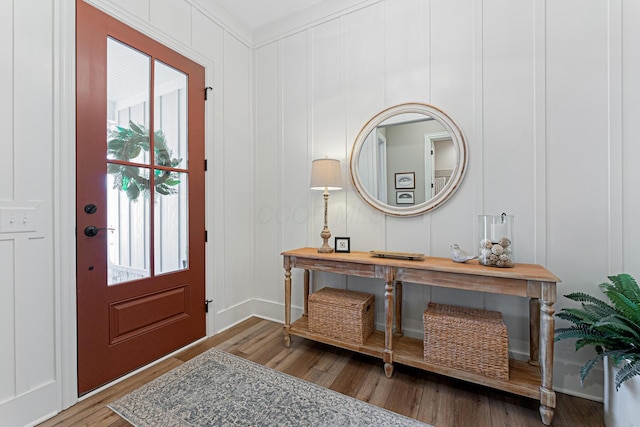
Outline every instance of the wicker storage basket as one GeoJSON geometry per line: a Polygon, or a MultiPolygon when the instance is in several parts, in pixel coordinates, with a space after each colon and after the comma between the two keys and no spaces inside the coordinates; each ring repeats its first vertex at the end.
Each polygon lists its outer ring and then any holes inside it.
{"type": "Polygon", "coordinates": [[[424,358],[426,362],[474,373],[489,377],[506,380],[509,378],[508,339],[507,331],[500,312],[474,309],[433,303],[429,303],[427,309],[423,314],[424,326],[424,358]]]}
{"type": "Polygon", "coordinates": [[[310,295],[308,299],[308,319],[309,331],[347,342],[361,345],[367,340],[374,330],[375,297],[371,294],[325,287],[310,295]]]}

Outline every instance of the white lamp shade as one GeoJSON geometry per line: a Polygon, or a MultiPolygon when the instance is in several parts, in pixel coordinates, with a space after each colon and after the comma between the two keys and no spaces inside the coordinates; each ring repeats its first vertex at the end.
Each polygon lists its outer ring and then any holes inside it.
{"type": "Polygon", "coordinates": [[[342,189],[340,166],[340,160],[324,158],[322,159],[317,159],[312,162],[310,188],[316,190],[338,190],[342,189]]]}

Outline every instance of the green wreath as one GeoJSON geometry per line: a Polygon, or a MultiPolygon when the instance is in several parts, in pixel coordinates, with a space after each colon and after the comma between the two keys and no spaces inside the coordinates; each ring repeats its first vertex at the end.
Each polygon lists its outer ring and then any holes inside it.
{"type": "MultiPolygon", "coordinates": [[[[107,153],[110,159],[129,161],[138,157],[143,150],[147,152],[150,150],[150,143],[149,132],[144,126],[135,124],[130,120],[128,129],[116,125],[108,134],[107,153]]],[[[142,168],[114,163],[108,163],[108,173],[114,175],[114,188],[125,192],[130,200],[137,200],[141,193],[148,197],[149,195],[150,180],[141,173],[142,168]]],[[[155,130],[154,135],[154,144],[155,166],[175,167],[181,163],[182,159],[171,158],[172,152],[168,149],[166,139],[162,130],[155,130]]],[[[177,193],[176,187],[180,182],[179,173],[165,170],[155,170],[154,183],[155,191],[163,196],[177,193]]]]}

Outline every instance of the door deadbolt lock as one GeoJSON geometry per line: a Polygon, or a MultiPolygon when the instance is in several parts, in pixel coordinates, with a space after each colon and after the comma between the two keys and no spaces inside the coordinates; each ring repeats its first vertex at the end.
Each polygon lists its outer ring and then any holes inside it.
{"type": "Polygon", "coordinates": [[[113,232],[116,229],[112,228],[99,228],[92,225],[88,225],[90,226],[85,227],[84,232],[85,235],[89,237],[93,237],[97,235],[101,230],[108,230],[113,232]]]}
{"type": "Polygon", "coordinates": [[[94,204],[91,203],[86,205],[85,204],[84,209],[85,213],[89,214],[93,214],[97,212],[97,206],[94,204]]]}

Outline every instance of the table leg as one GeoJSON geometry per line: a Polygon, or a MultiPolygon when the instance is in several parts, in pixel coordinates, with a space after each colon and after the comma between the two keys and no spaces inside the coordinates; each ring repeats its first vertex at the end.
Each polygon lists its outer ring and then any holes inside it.
{"type": "Polygon", "coordinates": [[[529,311],[530,333],[530,349],[529,364],[537,366],[539,365],[540,339],[540,300],[537,298],[531,298],[529,302],[529,311]]]}
{"type": "Polygon", "coordinates": [[[388,277],[385,280],[385,310],[386,314],[385,321],[385,336],[384,365],[385,374],[387,378],[391,378],[393,371],[393,293],[393,279],[388,277]]]}
{"type": "Polygon", "coordinates": [[[308,316],[308,298],[310,290],[310,272],[307,268],[304,271],[304,309],[303,316],[308,316]]]}
{"type": "Polygon", "coordinates": [[[291,317],[291,268],[288,262],[288,258],[285,258],[285,279],[284,283],[285,289],[285,314],[284,337],[284,343],[287,348],[289,348],[291,343],[291,339],[289,331],[290,327],[291,317]]]}
{"type": "Polygon", "coordinates": [[[403,337],[402,326],[402,313],[403,291],[403,285],[401,281],[396,281],[395,286],[395,328],[394,337],[403,337]]]}
{"type": "Polygon", "coordinates": [[[556,406],[556,395],[553,389],[553,364],[554,342],[554,306],[556,295],[556,284],[552,282],[543,282],[541,290],[540,323],[541,367],[541,386],[540,411],[542,422],[546,425],[550,425],[554,415],[554,410],[556,406]]]}

